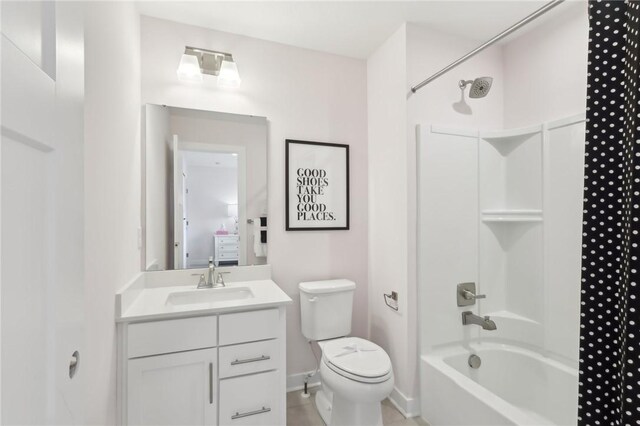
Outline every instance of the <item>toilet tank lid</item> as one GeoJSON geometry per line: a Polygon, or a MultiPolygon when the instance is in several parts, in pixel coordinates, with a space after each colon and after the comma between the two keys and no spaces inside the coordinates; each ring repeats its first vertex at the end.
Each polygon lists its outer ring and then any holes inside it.
{"type": "Polygon", "coordinates": [[[316,294],[329,293],[354,290],[356,286],[354,281],[344,279],[335,279],[331,280],[326,280],[303,282],[299,283],[299,289],[305,293],[316,294]]]}

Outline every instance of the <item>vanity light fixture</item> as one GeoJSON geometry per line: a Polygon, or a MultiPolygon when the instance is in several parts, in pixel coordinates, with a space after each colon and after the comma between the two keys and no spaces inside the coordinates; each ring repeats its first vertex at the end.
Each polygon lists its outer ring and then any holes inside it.
{"type": "Polygon", "coordinates": [[[229,57],[224,58],[219,72],[217,84],[221,87],[232,88],[236,88],[240,86],[241,81],[236,63],[234,61],[230,54],[229,57]]]}
{"type": "Polygon", "coordinates": [[[186,46],[185,51],[181,58],[177,72],[179,80],[188,81],[203,81],[203,74],[213,75],[218,77],[217,85],[221,87],[235,88],[239,87],[241,80],[239,75],[237,66],[234,61],[232,55],[228,53],[186,46]]]}
{"type": "Polygon", "coordinates": [[[203,81],[203,75],[200,68],[197,57],[187,54],[183,54],[181,58],[179,66],[177,72],[178,78],[182,81],[203,81]]]}

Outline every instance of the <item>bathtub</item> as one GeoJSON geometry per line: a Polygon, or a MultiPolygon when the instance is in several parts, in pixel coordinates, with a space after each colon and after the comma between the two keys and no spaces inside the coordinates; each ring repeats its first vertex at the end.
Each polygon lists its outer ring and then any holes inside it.
{"type": "Polygon", "coordinates": [[[493,343],[475,343],[465,347],[459,346],[440,349],[421,357],[421,400],[422,416],[434,426],[445,425],[491,426],[500,425],[577,425],[578,378],[576,369],[532,351],[513,346],[493,343]],[[483,361],[479,369],[473,369],[468,364],[469,354],[477,354],[483,361]]]}

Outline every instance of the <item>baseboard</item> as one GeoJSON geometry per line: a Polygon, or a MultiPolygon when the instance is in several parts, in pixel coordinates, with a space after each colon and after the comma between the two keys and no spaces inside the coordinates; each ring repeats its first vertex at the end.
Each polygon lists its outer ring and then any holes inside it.
{"type": "Polygon", "coordinates": [[[401,413],[405,418],[415,417],[420,416],[420,404],[418,398],[409,398],[406,396],[395,387],[394,388],[389,398],[392,403],[401,413]]]}
{"type": "MultiPolygon", "coordinates": [[[[303,389],[304,387],[305,378],[310,374],[314,373],[315,369],[310,371],[287,376],[287,392],[289,392],[303,389]]],[[[308,387],[320,386],[320,381],[319,372],[313,376],[309,378],[308,387]]]]}
{"type": "MultiPolygon", "coordinates": [[[[395,387],[389,397],[389,399],[392,403],[400,412],[406,418],[416,417],[420,416],[420,401],[416,398],[409,398],[395,387]]],[[[314,370],[287,376],[287,392],[300,390],[304,388],[304,382],[306,377],[314,372],[314,370]]],[[[308,388],[314,387],[320,385],[319,373],[309,378],[308,388]]]]}

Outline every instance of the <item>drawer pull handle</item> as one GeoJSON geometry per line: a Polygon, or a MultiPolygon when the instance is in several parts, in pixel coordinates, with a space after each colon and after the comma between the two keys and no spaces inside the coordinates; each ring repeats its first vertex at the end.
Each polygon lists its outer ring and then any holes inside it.
{"type": "Polygon", "coordinates": [[[209,363],[209,403],[212,404],[213,404],[213,363],[209,363]]]}
{"type": "Polygon", "coordinates": [[[271,359],[271,357],[267,355],[262,355],[259,357],[248,359],[241,360],[237,359],[229,364],[233,365],[231,366],[236,365],[250,363],[254,362],[263,361],[271,359]]]}
{"type": "Polygon", "coordinates": [[[236,414],[231,416],[232,421],[233,420],[237,419],[251,416],[269,412],[271,411],[271,409],[263,406],[261,409],[249,412],[243,413],[236,412],[236,414]]]}

